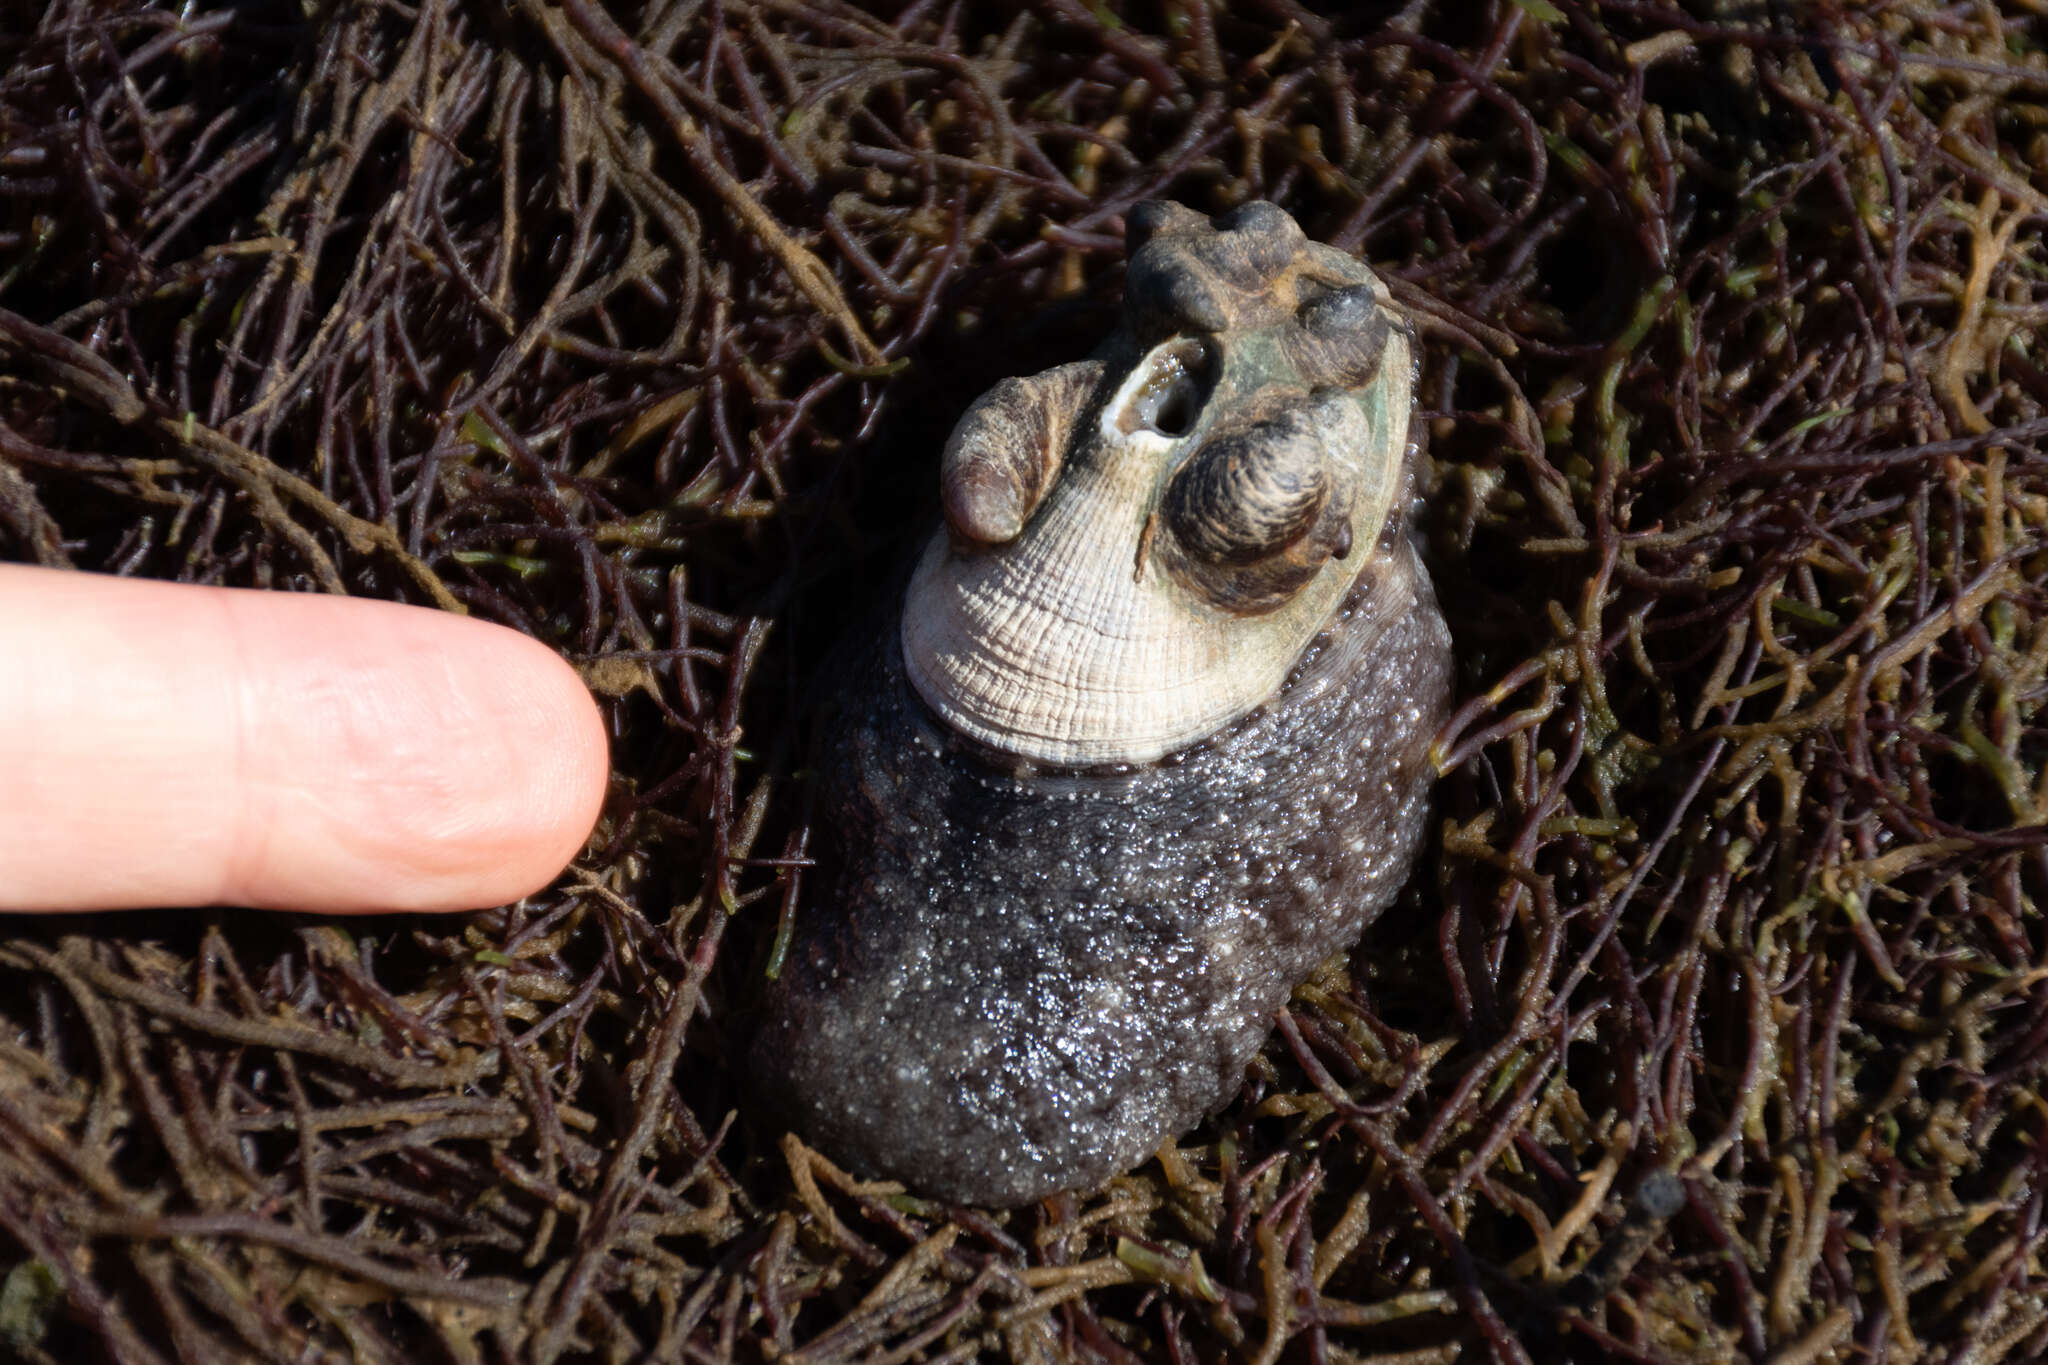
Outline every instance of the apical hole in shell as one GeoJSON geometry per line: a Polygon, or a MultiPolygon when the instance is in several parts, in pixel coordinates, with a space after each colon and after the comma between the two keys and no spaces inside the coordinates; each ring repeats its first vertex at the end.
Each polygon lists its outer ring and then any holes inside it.
{"type": "Polygon", "coordinates": [[[1161,401],[1150,425],[1163,434],[1174,437],[1184,436],[1192,429],[1198,412],[1198,398],[1191,383],[1183,376],[1172,385],[1161,401]]]}
{"type": "Polygon", "coordinates": [[[1190,435],[1197,426],[1212,385],[1208,349],[1198,341],[1184,340],[1159,348],[1141,363],[1148,372],[1118,425],[1125,432],[1149,430],[1174,440],[1190,435]]]}

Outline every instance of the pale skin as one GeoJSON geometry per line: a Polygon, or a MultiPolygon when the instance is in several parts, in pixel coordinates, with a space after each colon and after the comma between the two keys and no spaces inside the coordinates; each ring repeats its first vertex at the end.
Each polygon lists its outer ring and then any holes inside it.
{"type": "Polygon", "coordinates": [[[606,734],[598,710],[576,673],[546,646],[507,628],[426,608],[322,595],[207,588],[0,564],[0,911],[62,911],[221,904],[322,913],[473,910],[505,903],[544,888],[583,847],[603,801],[608,769],[606,734]]]}

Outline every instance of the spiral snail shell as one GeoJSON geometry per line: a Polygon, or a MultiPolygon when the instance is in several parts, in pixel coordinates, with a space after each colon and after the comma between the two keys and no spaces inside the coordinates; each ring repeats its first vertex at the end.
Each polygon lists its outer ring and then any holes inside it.
{"type": "Polygon", "coordinates": [[[1000,1206],[1101,1182],[1229,1098],[1290,990],[1331,953],[1348,947],[1400,888],[1427,822],[1427,741],[1446,707],[1449,640],[1410,537],[1412,336],[1379,280],[1346,253],[1310,241],[1279,207],[1252,202],[1214,220],[1173,203],[1146,203],[1130,213],[1124,321],[1091,358],[997,385],[963,415],[941,459],[943,518],[887,622],[844,668],[817,745],[819,869],[752,1053],[766,1096],[838,1160],[945,1198],[1000,1206]]]}

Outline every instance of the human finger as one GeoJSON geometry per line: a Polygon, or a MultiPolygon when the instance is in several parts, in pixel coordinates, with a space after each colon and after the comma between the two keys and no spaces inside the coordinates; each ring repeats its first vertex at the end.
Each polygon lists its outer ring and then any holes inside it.
{"type": "Polygon", "coordinates": [[[544,887],[584,843],[602,800],[609,763],[601,717],[579,678],[555,653],[519,632],[448,613],[371,600],[201,587],[0,565],[0,910],[65,910],[222,903],[322,912],[472,909],[502,903],[544,887]]]}

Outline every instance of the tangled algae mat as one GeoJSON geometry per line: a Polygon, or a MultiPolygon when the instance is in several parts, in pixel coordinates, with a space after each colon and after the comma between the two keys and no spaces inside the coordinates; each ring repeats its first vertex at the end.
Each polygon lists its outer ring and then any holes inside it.
{"type": "Polygon", "coordinates": [[[1593,3],[1221,4],[659,3],[603,11],[587,0],[166,8],[65,0],[8,9],[0,66],[0,556],[100,572],[404,599],[504,621],[559,648],[605,700],[618,769],[588,854],[547,895],[471,918],[320,921],[216,911],[11,922],[0,952],[0,1356],[68,1361],[2012,1361],[2048,1359],[2048,728],[2048,370],[2034,337],[2048,310],[2048,71],[2038,6],[1593,3]],[[1118,291],[1120,214],[1162,194],[1214,211],[1263,195],[1386,270],[1427,325],[1419,426],[1436,478],[1424,525],[1460,651],[1462,707],[1441,737],[1440,839],[1363,951],[1302,988],[1232,1106],[1109,1189],[1006,1214],[942,1207],[846,1175],[754,1116],[734,1062],[780,924],[803,908],[802,680],[931,515],[936,447],[951,419],[990,379],[1074,355],[1105,327],[1118,291]]]}

